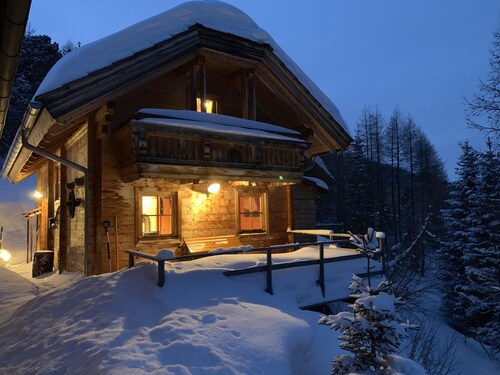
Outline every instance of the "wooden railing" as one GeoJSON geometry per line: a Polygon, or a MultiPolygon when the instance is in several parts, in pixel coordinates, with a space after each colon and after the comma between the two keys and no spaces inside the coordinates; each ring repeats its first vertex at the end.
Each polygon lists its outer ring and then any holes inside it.
{"type": "Polygon", "coordinates": [[[162,287],[165,282],[165,277],[164,268],[165,260],[156,256],[141,252],[133,250],[125,250],[129,255],[129,268],[133,267],[135,263],[135,257],[143,258],[155,261],[158,263],[158,277],[157,286],[162,287]]]}
{"type": "MultiPolygon", "coordinates": [[[[325,297],[325,276],[324,265],[330,263],[338,262],[355,259],[364,258],[364,254],[356,254],[343,256],[339,257],[325,258],[324,253],[324,249],[325,245],[338,243],[343,241],[329,241],[325,242],[316,242],[278,245],[268,247],[256,248],[243,252],[238,250],[215,253],[195,254],[176,257],[170,261],[182,261],[199,259],[212,256],[238,254],[256,252],[266,252],[266,265],[262,266],[256,266],[238,270],[224,271],[224,276],[234,276],[262,272],[266,272],[266,292],[273,295],[273,281],[272,270],[278,270],[315,265],[319,265],[319,277],[316,283],[321,289],[323,297],[325,297]],[[308,246],[319,246],[319,258],[299,261],[279,263],[273,264],[271,253],[288,249],[297,249],[308,246]]],[[[125,250],[129,255],[129,268],[133,267],[135,257],[140,257],[158,262],[158,286],[162,287],[165,282],[164,266],[165,260],[153,255],[148,254],[133,250],[125,250]]],[[[370,272],[372,276],[383,274],[383,270],[370,272]]],[[[358,276],[366,276],[364,273],[358,276]]]]}

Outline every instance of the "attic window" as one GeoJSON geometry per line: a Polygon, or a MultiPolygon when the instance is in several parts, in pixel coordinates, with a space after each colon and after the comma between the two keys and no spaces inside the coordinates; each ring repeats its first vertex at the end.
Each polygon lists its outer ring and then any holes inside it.
{"type": "Polygon", "coordinates": [[[204,109],[206,110],[202,110],[202,101],[201,97],[196,99],[197,108],[197,112],[202,112],[211,113],[215,114],[218,113],[218,105],[217,101],[213,100],[208,100],[210,99],[205,100],[204,105],[204,109]]]}

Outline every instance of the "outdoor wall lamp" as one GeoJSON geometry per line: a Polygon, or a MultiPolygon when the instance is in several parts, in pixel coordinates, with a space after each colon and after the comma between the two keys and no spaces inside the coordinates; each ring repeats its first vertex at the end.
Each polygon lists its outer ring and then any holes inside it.
{"type": "Polygon", "coordinates": [[[204,194],[208,196],[211,194],[215,194],[219,192],[221,187],[222,186],[218,183],[205,183],[201,182],[203,183],[196,183],[192,185],[192,190],[196,191],[196,192],[204,194]]]}
{"type": "Polygon", "coordinates": [[[213,183],[208,186],[207,191],[210,194],[215,194],[219,192],[220,188],[221,187],[219,183],[213,183]]]}

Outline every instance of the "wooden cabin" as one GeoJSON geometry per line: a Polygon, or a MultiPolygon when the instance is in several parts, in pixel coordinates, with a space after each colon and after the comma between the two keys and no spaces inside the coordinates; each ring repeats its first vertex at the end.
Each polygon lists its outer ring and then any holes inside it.
{"type": "Polygon", "coordinates": [[[257,247],[290,242],[287,228],[315,228],[315,197],[317,186],[303,176],[313,156],[346,148],[351,140],[337,108],[304,74],[270,37],[246,15],[232,6],[217,2],[189,2],[103,39],[77,49],[63,57],[48,74],[27,110],[25,118],[3,168],[3,176],[16,183],[36,172],[42,212],[38,248],[54,250],[56,268],[95,274],[126,267],[126,248],[154,253],[163,248],[174,249],[179,254],[248,245],[257,247]]]}

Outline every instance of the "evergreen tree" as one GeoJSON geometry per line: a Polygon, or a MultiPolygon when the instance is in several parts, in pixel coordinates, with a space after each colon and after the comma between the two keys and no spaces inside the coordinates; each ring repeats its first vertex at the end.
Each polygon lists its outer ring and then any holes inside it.
{"type": "Polygon", "coordinates": [[[351,297],[356,299],[354,304],[350,305],[354,312],[342,312],[335,315],[325,316],[320,319],[318,323],[327,325],[334,329],[340,330],[342,334],[339,339],[343,341],[341,348],[354,354],[354,356],[342,355],[335,357],[332,363],[332,374],[349,374],[354,373],[387,374],[400,373],[390,369],[391,356],[397,353],[406,336],[407,324],[402,323],[396,311],[397,299],[392,295],[388,293],[388,283],[382,281],[377,288],[371,288],[364,285],[361,278],[353,275],[349,289],[351,290],[351,297]]]}
{"type": "Polygon", "coordinates": [[[479,165],[480,177],[480,215],[478,223],[475,228],[475,233],[477,240],[470,248],[469,252],[463,255],[467,265],[465,269],[468,283],[464,296],[469,303],[468,311],[471,318],[471,334],[480,341],[491,346],[496,356],[500,356],[500,254],[498,250],[500,239],[500,179],[498,173],[500,164],[498,154],[494,152],[492,142],[488,139],[486,151],[480,155],[479,165]]]}
{"type": "Polygon", "coordinates": [[[29,102],[33,97],[38,87],[51,67],[60,59],[61,55],[58,44],[51,41],[51,38],[45,35],[34,35],[29,29],[22,43],[16,75],[12,90],[10,103],[5,125],[4,131],[0,140],[0,165],[5,157],[21,123],[26,109],[29,102]]]}
{"type": "Polygon", "coordinates": [[[462,331],[470,322],[470,317],[468,313],[469,303],[465,297],[468,282],[465,269],[466,254],[470,253],[471,243],[477,242],[474,227],[479,223],[479,184],[477,176],[478,164],[478,154],[466,140],[461,146],[462,150],[457,169],[458,180],[453,184],[448,201],[449,208],[443,213],[448,232],[446,241],[442,243],[441,254],[441,271],[440,276],[443,281],[444,299],[442,307],[449,319],[449,324],[462,331]]]}
{"type": "Polygon", "coordinates": [[[368,227],[372,226],[373,218],[372,180],[370,178],[368,162],[365,156],[365,143],[362,137],[360,128],[358,131],[351,148],[346,153],[347,164],[350,168],[346,171],[350,177],[346,184],[346,191],[348,191],[345,198],[346,202],[346,227],[351,228],[353,232],[360,233],[364,232],[368,227]]]}

